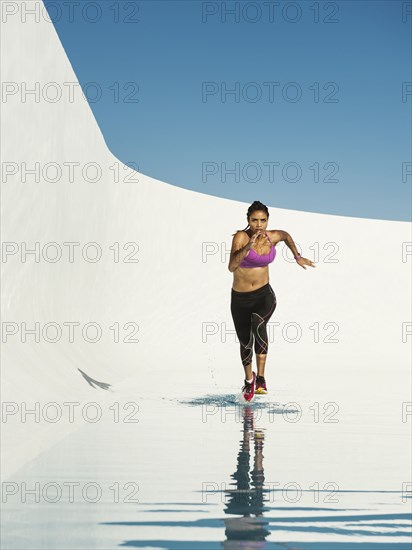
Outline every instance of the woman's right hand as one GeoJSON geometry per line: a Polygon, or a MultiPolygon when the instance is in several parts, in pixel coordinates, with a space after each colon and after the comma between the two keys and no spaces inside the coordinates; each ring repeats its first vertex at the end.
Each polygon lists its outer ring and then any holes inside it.
{"type": "Polygon", "coordinates": [[[263,233],[262,230],[260,230],[258,231],[252,235],[249,242],[252,247],[258,237],[263,233]]]}

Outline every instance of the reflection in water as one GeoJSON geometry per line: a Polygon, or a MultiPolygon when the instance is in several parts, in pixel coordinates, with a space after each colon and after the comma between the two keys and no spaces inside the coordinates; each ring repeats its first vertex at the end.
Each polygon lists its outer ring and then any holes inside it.
{"type": "MultiPolygon", "coordinates": [[[[141,473],[142,479],[148,473],[147,490],[164,491],[164,485],[158,481],[159,473],[172,481],[165,492],[172,498],[140,502],[136,512],[123,508],[112,521],[101,521],[99,525],[119,527],[113,534],[119,548],[153,548],[167,550],[284,550],[357,550],[362,546],[362,550],[411,550],[409,528],[410,516],[402,506],[403,493],[398,490],[376,490],[344,488],[334,492],[344,501],[336,506],[326,506],[331,492],[329,488],[316,490],[319,495],[314,502],[314,492],[307,473],[307,486],[301,490],[311,499],[309,505],[272,505],[275,490],[283,493],[284,488],[275,489],[264,475],[264,450],[268,451],[266,431],[258,420],[263,412],[267,412],[266,421],[274,415],[292,412],[289,406],[262,400],[236,409],[236,421],[241,420],[241,439],[230,484],[223,493],[218,484],[205,482],[204,467],[209,466],[209,452],[203,460],[201,451],[195,455],[199,460],[186,460],[189,482],[182,489],[180,483],[180,470],[168,470],[170,453],[181,453],[179,445],[166,445],[172,441],[181,441],[174,435],[160,446],[148,447],[156,453],[165,451],[164,462],[158,462],[157,457],[140,463],[146,468],[141,473]],[[221,503],[206,502],[208,494],[225,496],[223,515],[221,503]],[[225,538],[222,532],[222,522],[225,527],[225,538]],[[198,482],[193,487],[191,477],[198,482]],[[354,497],[362,497],[359,502],[354,497]]],[[[179,405],[189,406],[204,407],[202,413],[215,414],[229,405],[235,404],[234,395],[207,395],[187,401],[175,400],[179,405]]],[[[185,446],[198,445],[202,435],[199,431],[185,428],[185,446]]],[[[135,464],[124,464],[134,473],[135,464]]],[[[328,441],[322,437],[318,443],[325,446],[328,441]]],[[[162,417],[175,419],[175,415],[165,415],[162,410],[162,417]]],[[[168,430],[175,426],[165,423],[168,430]]],[[[358,440],[348,440],[348,445],[358,440]]],[[[151,396],[153,407],[157,405],[151,396]]],[[[128,440],[121,448],[127,448],[128,440]]],[[[182,433],[179,425],[178,438],[182,433]]]]}
{"type": "Polygon", "coordinates": [[[227,497],[225,514],[236,514],[242,517],[224,519],[226,528],[225,534],[228,539],[221,544],[224,549],[244,548],[252,549],[265,547],[265,539],[271,533],[265,527],[269,522],[263,519],[264,503],[264,481],[263,458],[264,430],[255,428],[253,410],[249,407],[243,407],[243,435],[238,455],[236,472],[231,476],[236,482],[231,484],[237,488],[226,490],[227,497]],[[251,448],[253,444],[253,468],[250,473],[251,461],[251,448]]]}

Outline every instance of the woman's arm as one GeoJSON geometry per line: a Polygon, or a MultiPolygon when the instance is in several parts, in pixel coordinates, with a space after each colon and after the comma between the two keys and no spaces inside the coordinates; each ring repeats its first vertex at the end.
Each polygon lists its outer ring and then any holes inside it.
{"type": "Polygon", "coordinates": [[[244,239],[243,232],[239,231],[233,238],[228,268],[230,272],[234,272],[239,266],[242,261],[246,256],[252,246],[252,241],[250,240],[243,246],[244,239]]]}
{"type": "Polygon", "coordinates": [[[299,253],[293,240],[291,236],[288,232],[280,230],[276,230],[272,232],[274,239],[275,245],[277,242],[284,241],[288,247],[292,252],[295,259],[298,264],[305,269],[306,269],[305,265],[308,265],[312,267],[316,267],[313,262],[299,255],[299,253]]]}

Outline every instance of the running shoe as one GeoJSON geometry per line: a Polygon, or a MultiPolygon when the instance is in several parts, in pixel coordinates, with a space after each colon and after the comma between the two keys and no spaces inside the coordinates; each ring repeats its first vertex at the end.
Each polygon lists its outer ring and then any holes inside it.
{"type": "Polygon", "coordinates": [[[242,390],[243,396],[246,401],[250,401],[253,399],[255,392],[255,386],[256,376],[255,372],[252,372],[253,380],[249,384],[245,379],[245,384],[242,388],[242,390]]]}
{"type": "Polygon", "coordinates": [[[256,384],[255,393],[258,394],[267,394],[267,389],[265,379],[263,376],[258,375],[256,378],[256,384]]]}

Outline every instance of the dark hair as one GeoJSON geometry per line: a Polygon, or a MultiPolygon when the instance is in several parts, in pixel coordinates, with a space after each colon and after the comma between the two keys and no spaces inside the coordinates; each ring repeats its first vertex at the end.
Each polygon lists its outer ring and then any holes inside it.
{"type": "MultiPolygon", "coordinates": [[[[265,212],[268,218],[269,218],[269,212],[267,206],[262,203],[259,201],[254,201],[249,207],[247,213],[247,218],[249,218],[253,212],[261,210],[265,212]]],[[[245,229],[241,230],[237,230],[240,231],[246,231],[249,226],[249,222],[245,229]]],[[[237,233],[235,233],[231,235],[233,236],[237,233]]]]}

